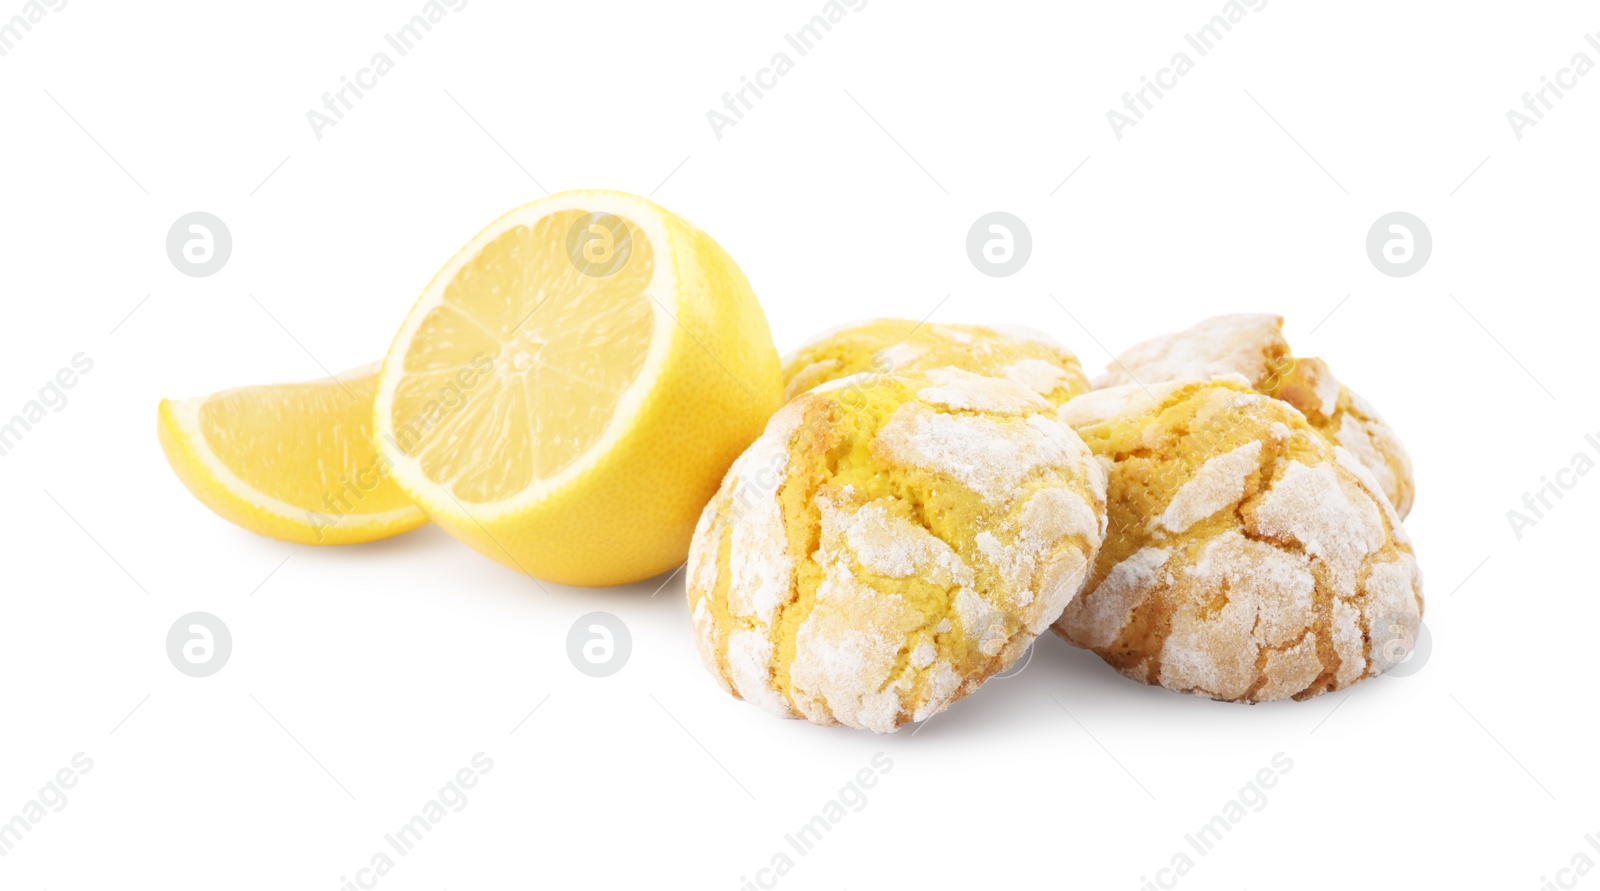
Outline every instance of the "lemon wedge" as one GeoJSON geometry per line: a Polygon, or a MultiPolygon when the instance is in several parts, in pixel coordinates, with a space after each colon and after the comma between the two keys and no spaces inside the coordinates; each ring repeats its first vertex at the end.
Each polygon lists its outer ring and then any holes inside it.
{"type": "Polygon", "coordinates": [[[387,537],[415,528],[427,518],[389,478],[388,467],[372,445],[372,405],[378,377],[378,363],[331,379],[302,383],[244,387],[189,400],[162,400],[158,413],[159,438],[167,459],[181,481],[199,500],[223,518],[260,535],[306,544],[352,544],[387,537]]]}

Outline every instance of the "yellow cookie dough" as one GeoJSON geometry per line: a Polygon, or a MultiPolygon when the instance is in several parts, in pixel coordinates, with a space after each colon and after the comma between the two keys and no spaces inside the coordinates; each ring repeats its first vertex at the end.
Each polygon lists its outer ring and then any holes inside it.
{"type": "Polygon", "coordinates": [[[1282,333],[1283,317],[1269,314],[1236,314],[1211,317],[1185,330],[1153,338],[1129,348],[1113,361],[1106,374],[1094,381],[1096,389],[1138,383],[1146,385],[1181,379],[1204,379],[1231,372],[1245,376],[1256,390],[1294,405],[1315,428],[1352,453],[1376,476],[1386,496],[1402,518],[1409,513],[1415,496],[1411,461],[1400,439],[1365,400],[1338,381],[1322,359],[1294,357],[1282,333]]]}
{"type": "Polygon", "coordinates": [[[687,592],[697,644],[706,667],[727,691],[779,716],[888,732],[938,713],[1018,658],[1079,590],[1105,531],[1104,472],[1077,435],[1056,417],[1054,406],[1022,384],[945,367],[913,375],[863,374],[832,381],[795,398],[771,418],[763,435],[736,461],[700,518],[690,549],[687,592]]]}
{"type": "Polygon", "coordinates": [[[1109,469],[1107,536],[1083,592],[1067,606],[1054,629],[1064,638],[1097,654],[1132,679],[1217,699],[1248,702],[1309,698],[1390,669],[1383,644],[1397,625],[1415,633],[1422,613],[1421,574],[1399,517],[1369,470],[1349,451],[1319,434],[1289,405],[1256,392],[1242,376],[1103,389],[1069,402],[1060,412],[1109,469]]]}
{"type": "Polygon", "coordinates": [[[822,383],[862,372],[889,373],[913,373],[951,365],[978,374],[1004,378],[1022,384],[1057,405],[1090,389],[1077,357],[1043,333],[1026,328],[924,323],[902,319],[879,319],[854,324],[823,333],[783,360],[786,396],[791,398],[822,383]]]}

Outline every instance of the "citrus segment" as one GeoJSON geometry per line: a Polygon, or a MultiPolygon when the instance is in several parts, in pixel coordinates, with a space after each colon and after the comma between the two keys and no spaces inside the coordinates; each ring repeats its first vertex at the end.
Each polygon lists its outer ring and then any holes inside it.
{"type": "Polygon", "coordinates": [[[204,504],[226,519],[261,535],[308,544],[339,544],[364,542],[400,533],[425,522],[425,516],[388,477],[388,468],[372,446],[371,411],[379,367],[375,364],[332,380],[238,388],[191,400],[163,400],[159,408],[159,436],[167,458],[180,479],[204,504]]]}

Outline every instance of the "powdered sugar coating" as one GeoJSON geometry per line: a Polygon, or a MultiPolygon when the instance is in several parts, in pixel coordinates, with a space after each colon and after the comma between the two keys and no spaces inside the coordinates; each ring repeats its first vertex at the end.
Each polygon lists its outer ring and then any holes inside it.
{"type": "Polygon", "coordinates": [[[730,692],[776,714],[885,732],[935,714],[1014,661],[1059,614],[1080,588],[1105,530],[1105,473],[1076,434],[1055,418],[1055,408],[1019,384],[954,370],[917,375],[869,375],[852,386],[818,388],[795,398],[736,463],[703,515],[690,550],[688,595],[696,638],[706,666],[730,692]]]}
{"type": "MultiPolygon", "coordinates": [[[[729,570],[731,574],[729,609],[735,615],[769,624],[793,583],[793,568],[784,558],[785,532],[782,515],[776,502],[764,496],[764,490],[770,490],[786,469],[789,455],[778,445],[779,439],[762,437],[742,455],[736,480],[734,508],[741,520],[731,525],[729,570]]],[[[780,437],[790,434],[800,421],[797,413],[780,411],[769,424],[780,437]]]]}
{"type": "Polygon", "coordinates": [[[874,362],[875,370],[882,372],[889,372],[908,367],[927,352],[926,347],[907,343],[898,343],[878,351],[874,356],[874,362]]]}
{"type": "Polygon", "coordinates": [[[1240,500],[1248,477],[1258,469],[1262,442],[1252,441],[1207,461],[1176,493],[1161,518],[1161,524],[1170,531],[1183,532],[1195,523],[1240,500]]]}
{"type": "MultiPolygon", "coordinates": [[[[988,568],[1000,578],[1008,589],[1017,592],[1017,607],[1028,607],[1033,596],[1032,581],[1049,560],[1055,544],[1064,539],[1098,540],[1104,536],[1104,513],[1071,491],[1059,489],[1044,489],[1025,501],[1015,519],[1009,517],[1000,531],[1009,544],[993,531],[985,530],[975,535],[975,543],[988,568]]],[[[1091,487],[1099,473],[1098,463],[1088,463],[1091,487]]],[[[1047,606],[1040,611],[1052,620],[1061,611],[1047,606]]],[[[1084,568],[1080,565],[1062,567],[1076,573],[1084,568]]],[[[1048,597],[1052,590],[1047,586],[1045,593],[1048,597]]]]}
{"type": "Polygon", "coordinates": [[[1008,324],[994,324],[985,326],[989,329],[1015,339],[1032,342],[1058,349],[1064,348],[1060,341],[1044,332],[1028,326],[1008,324]]]}
{"type": "Polygon", "coordinates": [[[1359,572],[1366,558],[1385,543],[1386,536],[1378,506],[1363,494],[1353,499],[1347,496],[1335,463],[1310,466],[1292,459],[1262,496],[1248,508],[1247,520],[1252,520],[1254,529],[1277,540],[1292,542],[1310,556],[1320,559],[1338,593],[1344,596],[1353,596],[1359,572]]]}
{"type": "Polygon", "coordinates": [[[890,419],[876,440],[887,459],[953,477],[993,505],[1009,500],[1023,480],[1045,467],[1070,462],[1084,453],[1082,445],[1065,426],[1042,415],[1032,415],[1024,419],[953,415],[937,412],[924,403],[906,403],[890,419]]]}
{"type": "Polygon", "coordinates": [[[999,368],[1000,375],[1006,379],[1022,385],[1037,393],[1047,393],[1071,385],[1071,378],[1067,371],[1052,363],[1037,359],[1021,359],[999,368]]]}
{"type": "Polygon", "coordinates": [[[1064,407],[1062,417],[1093,418],[1077,428],[1097,456],[1111,460],[1110,531],[1088,583],[1054,626],[1062,637],[1094,651],[1131,678],[1211,698],[1250,702],[1313,696],[1373,676],[1387,666],[1373,662],[1371,628],[1383,616],[1403,623],[1421,618],[1421,577],[1399,518],[1359,461],[1311,429],[1302,415],[1278,400],[1263,398],[1235,380],[1164,384],[1157,399],[1133,386],[1094,393],[1100,405],[1091,412],[1064,407]]]}
{"type": "Polygon", "coordinates": [[[835,551],[819,555],[827,570],[815,591],[815,604],[800,626],[795,639],[795,657],[789,668],[793,706],[805,718],[819,724],[841,723],[880,732],[893,731],[911,684],[908,676],[893,677],[900,643],[921,626],[922,616],[898,595],[884,595],[859,581],[835,551]]]}
{"type": "Polygon", "coordinates": [[[1126,349],[1093,384],[1096,389],[1134,384],[1149,384],[1182,379],[1208,379],[1220,373],[1238,373],[1255,383],[1263,368],[1276,356],[1287,356],[1288,346],[1281,334],[1282,318],[1276,315],[1247,313],[1210,317],[1182,331],[1154,337],[1126,349]]]}
{"type": "Polygon", "coordinates": [[[1163,570],[1172,553],[1164,549],[1144,547],[1131,556],[1113,565],[1094,589],[1096,597],[1083,599],[1081,609],[1069,610],[1060,619],[1066,638],[1089,648],[1103,647],[1112,644],[1131,618],[1134,611],[1153,593],[1170,581],[1170,576],[1163,570]]]}
{"type": "Polygon", "coordinates": [[[1238,314],[1210,317],[1185,330],[1156,337],[1129,348],[1093,383],[1097,389],[1118,388],[1137,382],[1147,389],[1168,381],[1211,379],[1220,374],[1239,374],[1257,391],[1297,407],[1314,429],[1350,451],[1365,464],[1400,517],[1407,515],[1414,499],[1414,482],[1409,455],[1400,439],[1367,402],[1341,383],[1322,359],[1293,356],[1282,334],[1282,317],[1268,314],[1238,314]]]}
{"type": "Polygon", "coordinates": [[[735,629],[728,635],[727,652],[731,689],[744,699],[771,713],[783,716],[787,711],[787,705],[770,682],[768,668],[773,654],[774,644],[769,636],[754,629],[735,629]]]}
{"type": "Polygon", "coordinates": [[[786,394],[792,397],[834,378],[858,372],[920,374],[932,369],[951,366],[980,375],[1003,378],[1027,388],[1057,405],[1088,390],[1088,381],[1078,360],[1069,350],[1042,333],[1031,329],[936,323],[904,319],[875,319],[837,328],[812,339],[783,360],[786,394]]]}
{"type": "Polygon", "coordinates": [[[883,503],[868,503],[849,515],[819,494],[819,504],[823,539],[830,543],[842,537],[862,569],[890,578],[919,577],[945,585],[971,586],[974,572],[951,547],[924,528],[888,511],[883,503]]]}
{"type": "MultiPolygon", "coordinates": [[[[1205,543],[1196,562],[1183,570],[1197,593],[1180,601],[1171,618],[1171,631],[1161,646],[1159,682],[1164,686],[1229,700],[1245,699],[1259,676],[1257,661],[1262,649],[1279,647],[1304,638],[1313,622],[1313,596],[1316,586],[1309,559],[1248,538],[1235,529],[1205,543]],[[1225,594],[1221,608],[1213,606],[1217,594],[1225,594]]],[[[1290,692],[1298,692],[1316,678],[1315,671],[1290,692]]]]}
{"type": "Polygon", "coordinates": [[[1323,415],[1332,415],[1337,411],[1339,399],[1342,387],[1339,381],[1330,373],[1319,376],[1312,387],[1316,400],[1317,410],[1323,415]]]}
{"type": "Polygon", "coordinates": [[[1144,386],[1122,386],[1095,390],[1070,401],[1063,406],[1059,414],[1060,419],[1076,428],[1104,422],[1118,417],[1130,415],[1153,409],[1172,394],[1187,385],[1184,380],[1144,386]]]}
{"type": "Polygon", "coordinates": [[[923,375],[931,385],[917,392],[919,399],[936,407],[1016,414],[1028,408],[1048,408],[1049,404],[1035,392],[1015,382],[1006,379],[983,376],[954,367],[945,367],[927,370],[923,375]]]}

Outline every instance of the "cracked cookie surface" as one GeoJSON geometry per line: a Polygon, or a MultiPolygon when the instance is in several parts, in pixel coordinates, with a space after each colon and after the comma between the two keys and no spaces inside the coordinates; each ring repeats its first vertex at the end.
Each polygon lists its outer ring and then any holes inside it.
{"type": "Polygon", "coordinates": [[[789,399],[822,383],[858,373],[915,373],[949,365],[982,375],[1004,378],[1024,386],[1057,405],[1090,389],[1076,355],[1044,334],[1027,328],[928,323],[902,319],[878,319],[852,324],[823,333],[782,360],[786,394],[789,399]]]}
{"type": "Polygon", "coordinates": [[[1093,651],[1130,679],[1222,700],[1252,702],[1309,697],[1346,686],[1390,668],[1383,645],[1395,625],[1416,631],[1422,612],[1421,574],[1400,519],[1371,472],[1349,451],[1317,433],[1299,412],[1252,389],[1243,377],[1124,386],[1096,391],[1067,404],[1060,412],[1108,469],[1108,533],[1088,581],[1054,626],[1060,637],[1093,651]]]}
{"type": "Polygon", "coordinates": [[[1210,317],[1185,330],[1156,337],[1128,348],[1112,362],[1106,373],[1093,382],[1096,389],[1137,383],[1147,385],[1182,379],[1204,379],[1228,373],[1242,374],[1257,391],[1291,404],[1303,413],[1311,426],[1356,456],[1372,473],[1402,519],[1411,511],[1415,487],[1410,458],[1401,440],[1370,404],[1341,383],[1322,359],[1295,357],[1282,334],[1283,317],[1269,314],[1234,314],[1210,317]]]}
{"type": "Polygon", "coordinates": [[[945,367],[914,375],[865,374],[837,380],[802,394],[774,415],[762,436],[737,460],[701,516],[689,553],[687,593],[698,648],[708,670],[727,691],[776,715],[885,732],[935,715],[1014,662],[1080,590],[1105,531],[1105,472],[1075,432],[1056,417],[1054,406],[1022,384],[945,367]]]}

